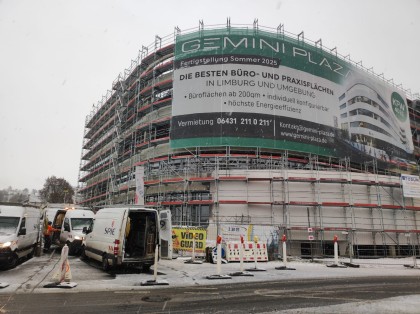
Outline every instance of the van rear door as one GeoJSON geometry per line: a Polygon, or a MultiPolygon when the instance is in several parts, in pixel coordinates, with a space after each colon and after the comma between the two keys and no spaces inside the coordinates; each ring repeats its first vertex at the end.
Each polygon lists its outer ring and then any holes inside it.
{"type": "Polygon", "coordinates": [[[159,226],[160,254],[161,258],[166,259],[172,259],[172,231],[171,216],[171,212],[169,209],[159,210],[160,221],[159,226]]]}
{"type": "Polygon", "coordinates": [[[119,264],[123,263],[125,258],[126,242],[127,235],[130,230],[130,222],[128,218],[129,213],[130,209],[124,209],[124,212],[122,220],[121,227],[118,240],[119,240],[119,251],[118,258],[122,260],[118,263],[119,264]]]}
{"type": "Polygon", "coordinates": [[[126,229],[124,243],[124,258],[126,262],[133,263],[144,263],[145,261],[149,264],[153,264],[155,247],[158,242],[158,219],[156,210],[142,209],[135,209],[131,208],[129,211],[126,224],[126,229]]]}

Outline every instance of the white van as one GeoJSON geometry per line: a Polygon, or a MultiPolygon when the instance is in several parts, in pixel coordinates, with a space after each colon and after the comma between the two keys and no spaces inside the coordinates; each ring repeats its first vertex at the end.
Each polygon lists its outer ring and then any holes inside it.
{"type": "Polygon", "coordinates": [[[59,229],[59,232],[54,232],[52,236],[52,243],[62,247],[66,244],[69,248],[69,254],[72,255],[79,253],[81,249],[85,234],[83,232],[83,228],[86,228],[90,226],[95,215],[91,210],[77,209],[59,209],[56,213],[52,224],[54,228],[59,229]]]}
{"type": "Polygon", "coordinates": [[[38,208],[26,206],[8,205],[0,205],[0,268],[11,268],[15,267],[19,259],[25,257],[33,257],[37,244],[40,239],[40,226],[41,212],[38,208]]]}
{"type": "Polygon", "coordinates": [[[146,272],[154,262],[155,245],[160,244],[159,228],[160,230],[160,219],[157,210],[153,209],[144,208],[137,205],[124,205],[120,207],[116,206],[100,209],[96,214],[91,227],[86,230],[87,235],[82,253],[82,257],[92,258],[102,263],[102,268],[105,270],[119,266],[129,266],[140,267],[146,272]]]}

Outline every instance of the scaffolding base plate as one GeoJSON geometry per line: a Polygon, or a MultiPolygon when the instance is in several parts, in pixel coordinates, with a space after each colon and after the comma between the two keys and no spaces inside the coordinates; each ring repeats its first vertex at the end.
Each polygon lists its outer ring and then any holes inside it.
{"type": "Polygon", "coordinates": [[[280,267],[275,267],[276,270],[297,270],[295,268],[291,268],[286,266],[278,266],[280,267]]]}
{"type": "Polygon", "coordinates": [[[4,282],[0,282],[0,288],[5,288],[9,286],[9,283],[4,282]]]}
{"type": "Polygon", "coordinates": [[[342,262],[343,265],[354,268],[359,268],[360,266],[361,265],[351,263],[349,262],[342,262]]]}
{"type": "Polygon", "coordinates": [[[231,276],[254,276],[253,274],[247,271],[237,271],[239,272],[235,272],[228,274],[231,276]]]}
{"type": "Polygon", "coordinates": [[[77,283],[73,282],[63,282],[59,283],[49,283],[43,286],[45,288],[73,288],[77,286],[77,283]]]}
{"type": "Polygon", "coordinates": [[[219,275],[215,274],[217,275],[211,275],[205,277],[208,279],[212,279],[210,280],[217,279],[231,279],[231,276],[227,275],[219,275]]]}
{"type": "Polygon", "coordinates": [[[256,268],[249,268],[245,270],[247,271],[254,272],[257,271],[255,272],[262,271],[266,271],[266,269],[259,268],[255,267],[256,268]]]}
{"type": "Polygon", "coordinates": [[[164,285],[169,285],[168,281],[164,280],[149,280],[141,282],[140,286],[147,286],[164,285]]]}
{"type": "Polygon", "coordinates": [[[347,266],[338,264],[329,264],[325,266],[328,266],[326,267],[337,268],[347,268],[347,266]]]}
{"type": "Polygon", "coordinates": [[[186,264],[203,264],[203,261],[199,260],[196,260],[190,259],[183,262],[186,264]]]}

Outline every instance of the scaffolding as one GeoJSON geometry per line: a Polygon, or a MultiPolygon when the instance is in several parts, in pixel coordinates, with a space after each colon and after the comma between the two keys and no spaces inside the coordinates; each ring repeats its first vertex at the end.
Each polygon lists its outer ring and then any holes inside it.
{"type": "MultiPolygon", "coordinates": [[[[177,35],[192,32],[196,29],[182,31],[176,26],[174,33],[165,37],[155,36],[154,42],[140,50],[137,58],[131,61],[130,67],[120,74],[86,119],[79,174],[79,193],[84,197],[80,204],[96,207],[106,204],[133,203],[135,198],[135,172],[137,165],[145,168],[145,202],[147,206],[171,209],[173,222],[180,225],[204,226],[213,224],[256,224],[276,226],[302,247],[310,243],[312,248],[317,247],[320,254],[325,252],[325,245],[334,233],[342,232],[351,244],[358,243],[359,247],[354,248],[357,254],[363,245],[386,246],[408,242],[419,243],[419,216],[420,204],[413,199],[404,199],[398,174],[380,173],[376,162],[372,161],[362,164],[355,164],[348,158],[338,159],[322,156],[270,149],[223,146],[207,148],[173,149],[169,147],[173,80],[175,39],[177,35]],[[308,243],[308,236],[314,238],[308,243]]],[[[411,126],[416,156],[420,157],[417,119],[420,115],[420,100],[408,100],[411,126]]],[[[256,19],[251,27],[252,32],[273,31],[280,37],[289,36],[282,23],[275,31],[261,26],[256,19]]],[[[313,43],[317,49],[323,50],[322,40],[313,43]]],[[[301,32],[296,38],[311,43],[301,32]]],[[[229,30],[233,27],[228,18],[227,25],[220,25],[229,30]]],[[[200,20],[199,31],[204,29],[204,23],[200,20]]],[[[375,255],[380,255],[377,248],[375,255]]],[[[411,165],[396,165],[406,167],[411,165]]]]}

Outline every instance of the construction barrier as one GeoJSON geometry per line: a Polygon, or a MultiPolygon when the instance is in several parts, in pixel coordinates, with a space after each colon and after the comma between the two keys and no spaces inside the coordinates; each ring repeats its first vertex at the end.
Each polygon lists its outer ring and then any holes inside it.
{"type": "MultiPolygon", "coordinates": [[[[250,241],[245,241],[243,244],[244,245],[243,254],[243,261],[248,262],[253,262],[255,255],[258,262],[268,262],[267,244],[259,242],[255,243],[250,241]]],[[[228,262],[240,262],[240,254],[239,247],[241,244],[239,241],[231,241],[225,243],[223,247],[226,255],[225,258],[228,262]]]]}

